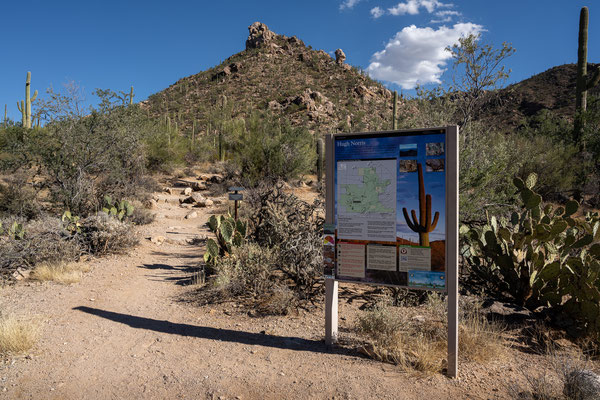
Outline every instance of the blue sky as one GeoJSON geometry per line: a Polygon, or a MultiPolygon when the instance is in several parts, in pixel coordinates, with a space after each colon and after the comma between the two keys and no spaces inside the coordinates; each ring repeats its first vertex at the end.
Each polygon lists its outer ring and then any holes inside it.
{"type": "Polygon", "coordinates": [[[239,1],[222,2],[200,1],[56,1],[3,2],[0,18],[0,35],[3,39],[0,67],[0,107],[8,103],[10,118],[20,120],[15,103],[23,98],[26,71],[32,71],[32,86],[43,96],[46,88],[52,85],[57,89],[70,80],[79,83],[91,103],[94,88],[107,88],[126,91],[133,84],[137,102],[182,78],[214,66],[229,56],[244,49],[248,26],[255,21],[265,22],[276,33],[298,36],[308,45],[331,53],[341,47],[346,54],[348,63],[365,69],[392,89],[401,89],[408,93],[415,82],[449,81],[442,49],[451,39],[470,32],[481,32],[483,40],[497,46],[504,41],[511,43],[517,51],[506,63],[513,70],[509,82],[519,81],[557,65],[576,62],[579,9],[586,4],[590,9],[589,47],[588,62],[600,62],[600,6],[597,2],[572,0],[511,0],[495,1],[473,0],[409,0],[239,1]]]}

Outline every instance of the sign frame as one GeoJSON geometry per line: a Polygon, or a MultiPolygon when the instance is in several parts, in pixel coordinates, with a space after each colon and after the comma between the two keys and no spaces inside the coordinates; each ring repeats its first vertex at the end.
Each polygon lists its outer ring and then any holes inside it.
{"type": "MultiPolygon", "coordinates": [[[[325,145],[326,169],[326,215],[325,224],[336,224],[335,185],[335,138],[340,136],[347,137],[357,136],[368,137],[380,137],[419,134],[445,133],[445,154],[446,160],[445,173],[445,275],[446,285],[445,289],[441,289],[410,287],[418,290],[429,290],[446,292],[448,305],[448,358],[447,375],[453,378],[457,377],[458,371],[458,254],[459,198],[458,194],[459,182],[459,126],[446,126],[433,128],[368,132],[326,134],[325,145]]],[[[370,285],[391,286],[397,287],[399,285],[370,282],[358,282],[354,280],[339,279],[331,276],[325,276],[326,295],[325,304],[325,339],[326,345],[329,349],[337,342],[338,334],[338,292],[339,282],[350,282],[370,285]]]]}

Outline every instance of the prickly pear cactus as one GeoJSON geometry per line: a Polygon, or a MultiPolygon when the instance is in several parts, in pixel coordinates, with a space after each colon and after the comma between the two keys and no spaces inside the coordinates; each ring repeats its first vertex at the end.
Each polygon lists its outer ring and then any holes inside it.
{"type": "Polygon", "coordinates": [[[129,217],[133,214],[134,210],[134,206],[132,204],[125,200],[118,201],[114,202],[111,196],[106,195],[104,198],[105,205],[102,209],[103,212],[122,221],[124,218],[129,217]]]}
{"type": "Polygon", "coordinates": [[[211,231],[215,234],[216,239],[208,239],[204,259],[206,263],[213,263],[219,257],[225,256],[231,253],[233,248],[240,246],[244,243],[247,231],[247,223],[239,219],[237,221],[230,215],[225,216],[223,215],[218,216],[212,215],[208,220],[207,225],[211,231]]]}
{"type": "MultiPolygon", "coordinates": [[[[497,218],[493,215],[484,226],[477,228],[462,226],[460,231],[466,243],[462,248],[462,253],[465,260],[480,277],[492,283],[499,292],[509,293],[518,304],[534,306],[540,305],[559,306],[567,294],[572,297],[568,302],[580,304],[583,298],[600,299],[599,287],[597,277],[598,263],[600,252],[600,221],[597,216],[590,216],[584,220],[573,217],[580,207],[576,201],[568,201],[564,207],[555,208],[550,205],[543,205],[541,196],[533,191],[538,175],[532,174],[524,181],[516,177],[514,182],[522,201],[522,208],[520,212],[513,212],[509,218],[497,218]]],[[[588,311],[593,307],[585,305],[588,311]]]]}

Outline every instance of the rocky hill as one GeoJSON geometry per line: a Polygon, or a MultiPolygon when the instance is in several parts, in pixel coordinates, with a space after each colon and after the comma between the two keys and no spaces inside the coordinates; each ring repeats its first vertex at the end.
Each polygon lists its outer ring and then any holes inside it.
{"type": "Polygon", "coordinates": [[[220,118],[235,118],[246,117],[254,110],[269,111],[278,116],[284,116],[295,125],[302,124],[312,131],[329,132],[356,130],[373,130],[391,127],[392,93],[381,84],[373,80],[361,71],[345,63],[345,53],[340,49],[336,50],[334,57],[322,50],[315,50],[294,36],[288,37],[274,33],[264,23],[256,22],[250,26],[245,50],[230,57],[218,66],[180,80],[164,90],[149,97],[143,104],[152,116],[169,117],[178,122],[180,131],[189,132],[195,120],[197,132],[204,132],[211,127],[211,121],[220,118]]]}
{"type": "MultiPolygon", "coordinates": [[[[392,92],[360,70],[345,63],[346,56],[340,48],[333,56],[322,50],[314,50],[295,36],[289,37],[271,32],[264,23],[256,22],[250,26],[245,50],[230,57],[219,65],[180,80],[162,91],[152,95],[142,103],[151,116],[165,118],[169,116],[172,122],[177,122],[179,132],[190,134],[194,125],[195,132],[201,134],[214,128],[220,121],[247,117],[255,110],[271,112],[274,116],[283,116],[295,125],[302,125],[314,132],[364,131],[391,129],[392,92]]],[[[575,63],[555,67],[498,91],[484,107],[478,119],[511,131],[522,125],[526,118],[546,109],[568,119],[574,116],[576,69],[575,63]]],[[[413,115],[419,111],[409,100],[399,99],[399,113],[413,115]]],[[[600,66],[600,64],[589,64],[589,71],[600,66]]],[[[600,91],[598,87],[590,92],[599,95],[600,91]]]]}
{"type": "MultiPolygon", "coordinates": [[[[509,128],[516,128],[528,117],[534,116],[542,110],[549,110],[559,116],[570,120],[574,117],[575,109],[576,64],[566,64],[551,68],[522,81],[511,85],[498,91],[498,96],[485,107],[482,119],[504,124],[509,128]]],[[[600,87],[598,86],[588,92],[596,96],[600,94],[600,87]]],[[[588,71],[592,71],[600,65],[588,63],[588,71]]]]}

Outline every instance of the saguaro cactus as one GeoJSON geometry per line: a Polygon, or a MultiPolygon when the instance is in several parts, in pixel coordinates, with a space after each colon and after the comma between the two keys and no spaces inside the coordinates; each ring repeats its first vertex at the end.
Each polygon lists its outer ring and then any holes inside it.
{"type": "Polygon", "coordinates": [[[324,142],[322,138],[318,138],[316,145],[317,155],[317,176],[318,182],[322,182],[323,175],[324,155],[325,150],[324,147],[324,142]]]}
{"type": "Polygon", "coordinates": [[[588,30],[589,12],[587,7],[582,7],[580,14],[578,49],[577,80],[576,83],[576,110],[579,115],[575,118],[575,129],[576,135],[580,138],[583,122],[581,113],[586,111],[587,107],[587,91],[600,83],[600,67],[588,78],[587,67],[587,50],[588,30]]]}
{"type": "Polygon", "coordinates": [[[393,130],[397,130],[397,108],[398,96],[397,91],[394,91],[393,104],[392,128],[393,130]]]}
{"type": "Polygon", "coordinates": [[[5,103],[5,109],[4,118],[3,122],[4,120],[4,128],[8,127],[7,126],[7,120],[8,122],[7,115],[7,106],[5,103]]]}
{"type": "Polygon", "coordinates": [[[431,217],[431,208],[432,204],[431,195],[425,193],[423,174],[421,163],[417,163],[419,194],[419,219],[417,219],[415,210],[411,210],[412,220],[409,216],[406,208],[403,208],[403,214],[409,228],[415,232],[419,233],[419,246],[429,246],[429,233],[435,229],[439,218],[439,212],[435,212],[432,222],[431,217]]]}
{"type": "Polygon", "coordinates": [[[133,97],[135,96],[133,87],[132,85],[130,89],[129,100],[129,104],[132,105],[133,103],[133,97]]]}
{"type": "Polygon", "coordinates": [[[26,78],[25,101],[17,102],[17,107],[22,114],[22,121],[23,127],[27,128],[31,128],[32,124],[31,103],[37,98],[38,92],[36,89],[32,98],[30,95],[30,90],[31,72],[28,71],[26,78]]]}

